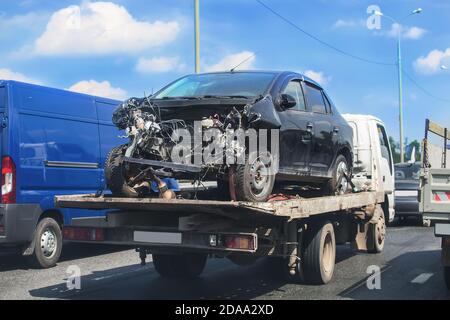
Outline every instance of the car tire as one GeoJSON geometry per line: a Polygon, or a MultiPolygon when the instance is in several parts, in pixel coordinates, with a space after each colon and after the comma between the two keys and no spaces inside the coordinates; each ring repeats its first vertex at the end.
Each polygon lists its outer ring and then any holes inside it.
{"type": "Polygon", "coordinates": [[[450,266],[444,266],[444,278],[447,289],[450,290],[450,266]]]}
{"type": "Polygon", "coordinates": [[[386,224],[385,220],[384,213],[380,206],[377,206],[375,210],[379,211],[379,216],[376,223],[370,223],[368,226],[366,244],[368,253],[380,253],[384,249],[386,233],[386,224]]]}
{"type": "Polygon", "coordinates": [[[304,239],[303,261],[302,265],[304,273],[304,279],[307,283],[319,285],[328,283],[332,278],[335,266],[336,248],[336,244],[334,230],[332,223],[326,221],[324,224],[313,226],[308,226],[310,227],[306,232],[304,239]]]}
{"type": "Polygon", "coordinates": [[[193,279],[199,276],[203,271],[205,267],[207,259],[207,254],[152,254],[153,262],[155,269],[162,277],[169,278],[189,279],[193,279]]]}
{"type": "Polygon", "coordinates": [[[335,161],[332,173],[332,177],[326,183],[324,190],[325,195],[340,195],[351,192],[350,182],[347,179],[343,173],[345,172],[348,178],[350,175],[350,168],[346,158],[344,155],[341,154],[337,156],[335,161]]]}
{"type": "Polygon", "coordinates": [[[61,227],[55,219],[48,217],[40,220],[36,228],[34,238],[34,251],[32,255],[28,257],[31,266],[40,269],[44,269],[54,267],[58,261],[60,257],[62,249],[62,234],[61,227]]]}
{"type": "Polygon", "coordinates": [[[105,176],[107,188],[111,190],[113,196],[135,198],[139,196],[139,193],[132,187],[128,186],[123,170],[124,170],[122,157],[124,156],[125,151],[127,147],[126,145],[122,145],[112,149],[108,155],[106,160],[105,167],[105,176]]]}
{"type": "Polygon", "coordinates": [[[271,172],[273,168],[273,159],[269,152],[263,156],[260,155],[252,157],[246,156],[246,160],[244,165],[237,165],[236,172],[236,196],[238,201],[262,202],[266,201],[272,192],[275,181],[275,176],[274,172],[271,172]]]}

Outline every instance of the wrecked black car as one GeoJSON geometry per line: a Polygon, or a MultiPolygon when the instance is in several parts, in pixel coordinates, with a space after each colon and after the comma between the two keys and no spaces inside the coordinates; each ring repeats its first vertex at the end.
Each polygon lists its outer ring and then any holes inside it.
{"type": "Polygon", "coordinates": [[[286,184],[319,186],[326,194],[346,193],[349,189],[349,179],[353,161],[352,142],[352,129],[340,115],[331,100],[319,84],[300,74],[289,72],[244,71],[223,72],[189,75],[175,81],[149,97],[129,99],[119,106],[113,115],[113,122],[119,129],[124,130],[128,143],[113,149],[108,156],[105,168],[107,186],[115,196],[136,197],[145,196],[151,181],[160,177],[172,177],[199,183],[209,180],[217,181],[218,195],[232,200],[249,201],[266,201],[273,192],[275,186],[286,184]]]}

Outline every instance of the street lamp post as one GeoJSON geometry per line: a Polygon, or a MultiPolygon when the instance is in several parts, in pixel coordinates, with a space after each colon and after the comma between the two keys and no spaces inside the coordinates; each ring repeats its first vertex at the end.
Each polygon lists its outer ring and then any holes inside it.
{"type": "Polygon", "coordinates": [[[200,24],[199,18],[200,20],[199,13],[199,0],[194,0],[195,22],[195,73],[200,73],[200,24]]]}
{"type": "MultiPolygon", "coordinates": [[[[401,41],[402,25],[395,19],[379,11],[374,12],[376,15],[386,17],[394,23],[398,25],[397,44],[397,65],[398,69],[399,101],[399,122],[400,156],[400,162],[404,162],[404,146],[403,123],[403,99],[402,76],[402,64],[401,45],[401,41]]],[[[419,8],[413,11],[407,16],[400,20],[401,21],[408,17],[412,15],[421,13],[423,9],[419,8]]]]}

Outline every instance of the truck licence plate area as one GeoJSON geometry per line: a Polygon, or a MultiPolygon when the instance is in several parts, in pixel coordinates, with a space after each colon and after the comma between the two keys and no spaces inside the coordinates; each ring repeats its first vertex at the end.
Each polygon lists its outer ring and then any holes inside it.
{"type": "Polygon", "coordinates": [[[439,237],[446,236],[450,236],[450,224],[448,223],[436,223],[435,226],[435,236],[439,237]]]}
{"type": "Polygon", "coordinates": [[[236,234],[220,233],[207,234],[203,233],[183,232],[185,233],[177,232],[143,231],[133,231],[133,242],[140,243],[144,243],[153,246],[161,245],[166,246],[188,247],[193,248],[223,250],[230,251],[253,252],[257,251],[257,235],[252,233],[240,233],[236,234]]]}

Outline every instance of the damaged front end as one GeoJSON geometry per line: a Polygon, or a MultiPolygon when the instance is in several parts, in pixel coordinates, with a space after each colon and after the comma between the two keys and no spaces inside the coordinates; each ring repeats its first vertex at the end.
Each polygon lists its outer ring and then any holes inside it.
{"type": "MultiPolygon", "coordinates": [[[[272,105],[272,98],[268,96],[261,96],[250,101],[241,99],[237,101],[225,98],[191,99],[180,99],[176,101],[156,101],[149,98],[131,98],[120,105],[113,114],[113,122],[119,129],[124,130],[128,143],[113,150],[108,158],[105,169],[105,175],[109,189],[117,196],[143,196],[149,193],[149,181],[154,181],[160,177],[171,177],[200,183],[205,180],[225,181],[227,187],[235,184],[234,178],[236,170],[235,166],[246,162],[251,148],[249,144],[249,129],[278,129],[281,125],[280,120],[272,105]]],[[[231,199],[236,198],[232,189],[231,199]]],[[[251,138],[258,140],[257,136],[251,138]]]]}

